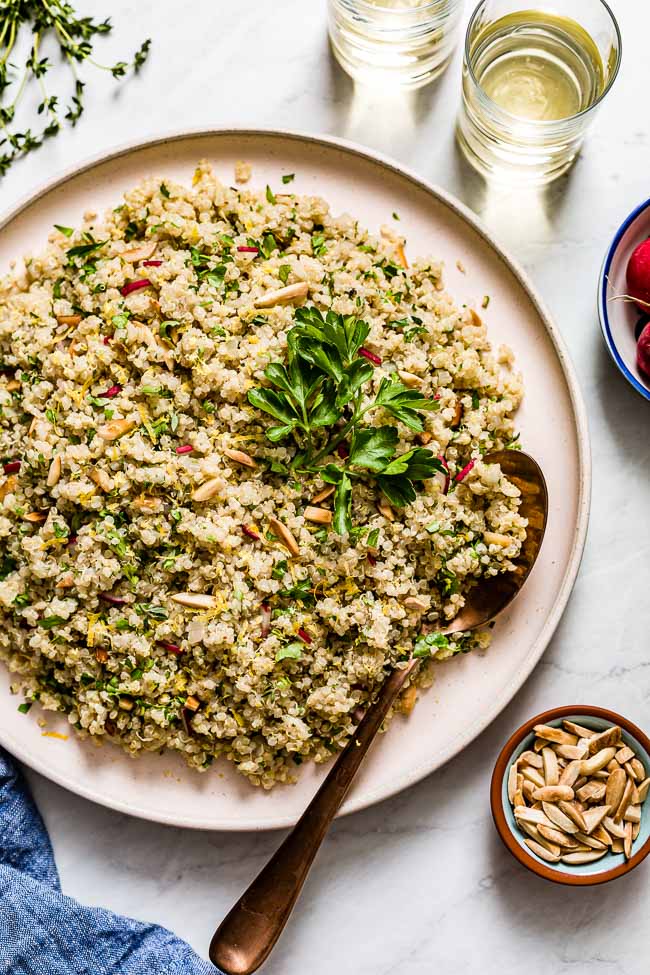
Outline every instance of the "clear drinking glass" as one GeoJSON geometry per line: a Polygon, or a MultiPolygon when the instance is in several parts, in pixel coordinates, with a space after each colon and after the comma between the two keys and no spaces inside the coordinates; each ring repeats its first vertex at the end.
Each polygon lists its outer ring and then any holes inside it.
{"type": "Polygon", "coordinates": [[[621,35],[613,14],[605,0],[551,0],[526,6],[519,0],[483,0],[474,11],[468,26],[464,55],[462,104],[457,126],[458,143],[471,164],[485,176],[514,184],[545,184],[567,171],[573,163],[599,105],[616,79],[621,57],[621,35]]]}
{"type": "Polygon", "coordinates": [[[333,53],[345,71],[355,79],[372,84],[392,84],[407,89],[414,89],[426,84],[442,73],[449,62],[457,41],[458,27],[465,0],[328,0],[329,12],[329,32],[333,53]]]}

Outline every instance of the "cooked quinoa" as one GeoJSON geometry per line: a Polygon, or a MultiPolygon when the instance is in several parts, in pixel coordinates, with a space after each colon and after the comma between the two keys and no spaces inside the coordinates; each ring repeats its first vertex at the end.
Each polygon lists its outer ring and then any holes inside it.
{"type": "MultiPolygon", "coordinates": [[[[489,643],[487,633],[442,637],[437,631],[461,609],[467,592],[481,577],[511,570],[525,535],[517,488],[481,456],[516,441],[512,418],[523,392],[507,349],[495,356],[479,314],[457,306],[443,289],[441,265],[431,258],[406,259],[403,240],[387,229],[375,237],[349,215],[332,216],[324,199],[277,190],[225,187],[202,162],[189,189],[166,178],[146,179],[102,218],[88,212],[80,229],[54,228],[43,253],[22,260],[0,284],[0,656],[14,675],[18,706],[63,711],[78,732],[106,738],[132,753],[173,748],[201,771],[223,755],[256,785],[291,781],[303,760],[324,761],[343,746],[385,675],[416,648],[423,661],[416,681],[430,684],[432,663],[489,643]],[[320,468],[306,462],[300,426],[275,433],[279,422],[252,402],[256,391],[271,389],[267,366],[288,361],[287,335],[309,314],[317,328],[327,313],[338,329],[364,327],[363,346],[355,354],[367,379],[356,395],[367,439],[389,428],[390,454],[418,456],[437,468],[417,479],[406,503],[395,502],[378,469],[353,465],[360,440],[347,431],[350,404],[313,431],[323,456],[320,468]],[[372,402],[384,388],[417,390],[423,405],[410,425],[372,402]],[[349,470],[351,494],[329,494],[349,470]],[[330,520],[334,506],[348,519],[345,530],[330,520]]],[[[412,708],[416,691],[408,688],[400,708],[412,708]]]]}

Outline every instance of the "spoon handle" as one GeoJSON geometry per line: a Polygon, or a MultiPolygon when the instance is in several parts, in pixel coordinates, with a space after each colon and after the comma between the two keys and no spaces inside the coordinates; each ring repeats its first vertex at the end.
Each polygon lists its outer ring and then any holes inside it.
{"type": "Polygon", "coordinates": [[[368,749],[405,682],[419,664],[412,660],[406,668],[393,671],[384,683],[375,702],[368,710],[303,815],[270,860],[231,910],[213,936],[210,947],[210,957],[213,963],[228,975],[250,975],[265,961],[285,926],[316,854],[332,821],[345,798],[355,775],[368,749]]]}

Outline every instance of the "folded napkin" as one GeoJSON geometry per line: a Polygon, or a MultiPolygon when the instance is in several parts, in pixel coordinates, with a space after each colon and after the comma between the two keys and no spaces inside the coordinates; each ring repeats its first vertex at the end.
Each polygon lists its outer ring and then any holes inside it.
{"type": "Polygon", "coordinates": [[[62,893],[49,837],[23,777],[9,756],[0,749],[0,975],[160,975],[223,975],[216,968],[196,955],[188,945],[164,928],[119,916],[105,909],[85,907],[62,893]]]}

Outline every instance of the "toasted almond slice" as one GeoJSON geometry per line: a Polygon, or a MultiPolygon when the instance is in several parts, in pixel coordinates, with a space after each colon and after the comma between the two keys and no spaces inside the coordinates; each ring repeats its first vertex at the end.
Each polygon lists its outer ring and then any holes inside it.
{"type": "Polygon", "coordinates": [[[412,388],[418,387],[422,385],[423,380],[420,376],[404,370],[397,370],[398,375],[402,383],[406,386],[412,388]]]}
{"type": "Polygon", "coordinates": [[[619,726],[613,725],[590,738],[589,743],[589,756],[594,755],[602,749],[613,746],[618,746],[621,740],[621,730],[619,726]]]}
{"type": "Polygon", "coordinates": [[[642,762],[636,757],[630,761],[630,765],[631,765],[636,777],[636,781],[640,782],[644,780],[646,776],[645,769],[642,762]]]}
{"type": "Polygon", "coordinates": [[[224,486],[224,481],[222,477],[214,477],[209,479],[195,489],[192,495],[192,500],[199,502],[203,502],[209,500],[223,490],[224,486]]]}
{"type": "Polygon", "coordinates": [[[114,482],[108,472],[100,468],[95,467],[88,475],[91,481],[93,481],[103,492],[108,493],[113,490],[114,482]]]}
{"type": "Polygon", "coordinates": [[[531,839],[525,839],[524,842],[530,850],[540,858],[548,862],[556,863],[560,860],[559,850],[556,854],[551,852],[539,843],[531,839]]]}
{"type": "Polygon", "coordinates": [[[603,820],[611,811],[609,805],[602,805],[588,809],[582,814],[587,827],[586,832],[588,834],[592,834],[595,828],[601,824],[603,820]]]}
{"type": "Polygon", "coordinates": [[[542,805],[543,810],[548,819],[558,828],[565,833],[573,834],[577,833],[579,828],[577,824],[566,815],[557,805],[545,802],[542,805]]]}
{"type": "Polygon", "coordinates": [[[6,386],[6,390],[11,393],[20,390],[22,385],[21,381],[17,379],[12,379],[7,382],[6,386]]]}
{"type": "Polygon", "coordinates": [[[625,762],[624,767],[625,771],[630,779],[634,782],[636,782],[638,777],[636,772],[631,762],[625,762]]]}
{"type": "Polygon", "coordinates": [[[559,778],[559,784],[567,786],[575,789],[575,785],[580,775],[581,762],[576,760],[569,763],[562,771],[559,778]]]}
{"type": "Polygon", "coordinates": [[[431,442],[433,438],[433,434],[426,430],[422,431],[416,435],[416,439],[421,445],[425,446],[431,442]]]}
{"type": "Polygon", "coordinates": [[[574,865],[590,863],[600,859],[607,852],[606,848],[600,851],[594,850],[591,852],[573,852],[565,854],[561,858],[562,862],[574,865]]]}
{"type": "Polygon", "coordinates": [[[626,822],[625,827],[625,836],[623,841],[624,847],[624,852],[626,859],[630,859],[632,850],[632,844],[633,840],[632,833],[632,822],[626,822]]]}
{"type": "Polygon", "coordinates": [[[623,769],[619,767],[611,772],[606,784],[605,801],[612,809],[616,810],[620,804],[626,784],[627,778],[623,769]]]}
{"type": "Polygon", "coordinates": [[[633,823],[632,826],[632,837],[633,841],[636,840],[639,834],[640,830],[640,823],[633,823]]]}
{"type": "Polygon", "coordinates": [[[548,741],[541,738],[535,738],[533,745],[533,750],[537,753],[541,752],[542,749],[548,745],[548,741]]]}
{"type": "Polygon", "coordinates": [[[286,304],[298,299],[298,300],[306,298],[309,292],[309,286],[307,282],[299,282],[276,290],[272,290],[257,298],[254,303],[255,308],[268,308],[280,304],[286,304]]]}
{"type": "Polygon", "coordinates": [[[46,485],[49,487],[54,487],[58,482],[61,475],[62,465],[61,456],[57,454],[52,460],[49,467],[46,485]]]}
{"type": "Polygon", "coordinates": [[[63,325],[69,327],[75,327],[80,324],[82,320],[82,316],[77,314],[72,315],[57,315],[56,318],[58,324],[63,325]]]}
{"type": "Polygon", "coordinates": [[[581,811],[577,807],[576,802],[570,802],[560,801],[558,805],[561,811],[578,826],[579,830],[586,831],[586,825],[581,811]]]}
{"type": "Polygon", "coordinates": [[[612,853],[620,854],[624,852],[624,844],[622,839],[616,838],[612,840],[612,845],[611,849],[612,853]]]}
{"type": "Polygon", "coordinates": [[[171,595],[171,600],[181,605],[192,609],[203,610],[208,610],[214,608],[216,604],[215,598],[211,595],[191,592],[180,592],[171,595]]]}
{"type": "Polygon", "coordinates": [[[514,799],[514,805],[521,806],[525,805],[526,801],[525,797],[521,788],[518,786],[515,792],[514,799]]]}
{"type": "Polygon", "coordinates": [[[575,735],[579,738],[590,738],[596,735],[598,733],[591,729],[585,727],[570,720],[566,719],[562,721],[563,728],[568,732],[575,735]]]}
{"type": "Polygon", "coordinates": [[[248,454],[241,450],[228,448],[223,448],[222,452],[229,459],[243,466],[253,469],[257,467],[256,461],[248,454]]]}
{"type": "Polygon", "coordinates": [[[47,518],[47,512],[37,511],[33,511],[28,513],[23,516],[23,520],[31,523],[38,524],[45,522],[47,518]]]}
{"type": "Polygon", "coordinates": [[[540,770],[543,768],[543,760],[541,756],[533,751],[528,750],[521,753],[518,760],[520,765],[528,765],[540,770]]]}
{"type": "Polygon", "coordinates": [[[487,531],[483,531],[483,540],[488,545],[495,545],[502,548],[508,548],[512,543],[513,539],[507,535],[495,532],[487,531]]]}
{"type": "Polygon", "coordinates": [[[8,494],[13,493],[17,486],[18,480],[15,475],[9,475],[0,485],[0,501],[2,501],[8,494]]]}
{"type": "Polygon", "coordinates": [[[579,842],[593,849],[606,849],[607,845],[591,836],[581,832],[574,835],[579,842]]]}
{"type": "Polygon", "coordinates": [[[319,505],[323,501],[330,497],[334,493],[336,489],[335,485],[328,485],[321,491],[312,498],[312,504],[319,505]]]}
{"type": "Polygon", "coordinates": [[[132,432],[136,428],[136,423],[130,420],[121,417],[120,419],[112,420],[98,427],[97,434],[103,439],[111,441],[119,438],[132,432]]]}
{"type": "Polygon", "coordinates": [[[553,827],[548,827],[541,823],[537,828],[541,837],[551,843],[567,849],[575,849],[580,845],[573,837],[553,827]]]}
{"type": "Polygon", "coordinates": [[[287,527],[280,521],[276,518],[271,516],[268,520],[271,528],[278,540],[290,553],[293,557],[299,555],[300,549],[293,535],[287,527]]]}
{"type": "Polygon", "coordinates": [[[149,241],[138,246],[127,250],[123,252],[119,255],[123,260],[132,263],[144,260],[149,260],[153,255],[157,248],[157,241],[149,241]]]}
{"type": "Polygon", "coordinates": [[[574,798],[574,790],[568,786],[558,785],[539,787],[533,794],[533,798],[542,802],[557,802],[561,800],[570,801],[574,798]]]}
{"type": "Polygon", "coordinates": [[[514,815],[516,819],[537,826],[540,824],[550,826],[554,825],[548,819],[545,814],[541,809],[533,809],[526,806],[514,806],[514,815]]]}
{"type": "Polygon", "coordinates": [[[611,773],[621,768],[621,766],[615,758],[610,761],[606,767],[606,771],[611,773]]]}
{"type": "Polygon", "coordinates": [[[593,802],[598,802],[605,797],[606,791],[606,783],[592,780],[587,783],[576,791],[576,795],[579,800],[586,803],[593,802]]]}
{"type": "Polygon", "coordinates": [[[523,821],[517,820],[517,824],[520,830],[528,835],[537,842],[543,843],[543,839],[538,831],[538,828],[534,825],[523,821]]]}
{"type": "Polygon", "coordinates": [[[566,759],[570,761],[579,760],[587,757],[588,748],[579,742],[577,745],[555,745],[554,749],[558,757],[566,759]]]}
{"type": "MultiPolygon", "coordinates": [[[[522,787],[522,791],[525,801],[531,804],[531,806],[534,801],[532,795],[536,788],[532,782],[525,780],[524,779],[522,787]]],[[[523,775],[522,778],[523,781],[523,775]]]]}
{"type": "Polygon", "coordinates": [[[625,828],[623,822],[616,823],[610,816],[606,816],[603,821],[604,828],[615,838],[623,839],[625,834],[625,828]]]}
{"type": "Polygon", "coordinates": [[[196,712],[200,706],[200,702],[197,698],[191,695],[186,698],[184,705],[185,708],[193,712],[196,712]]]}
{"type": "Polygon", "coordinates": [[[304,511],[304,518],[309,521],[319,524],[331,524],[333,517],[332,511],[328,509],[314,506],[307,506],[304,511]]]}
{"type": "Polygon", "coordinates": [[[621,800],[612,818],[613,818],[616,823],[621,822],[627,809],[631,802],[632,793],[634,788],[634,784],[632,780],[628,778],[625,787],[621,800]]]}
{"type": "Polygon", "coordinates": [[[616,755],[616,759],[621,766],[630,761],[635,757],[635,753],[633,751],[629,746],[625,745],[617,751],[616,755]]]}
{"type": "Polygon", "coordinates": [[[409,596],[402,601],[402,605],[409,610],[420,613],[426,611],[429,607],[429,603],[425,600],[417,597],[409,596]]]}
{"type": "Polygon", "coordinates": [[[537,789],[543,788],[545,784],[543,777],[539,771],[529,766],[523,766],[520,770],[526,780],[532,782],[537,789]]]}
{"type": "Polygon", "coordinates": [[[648,792],[650,789],[650,777],[647,777],[641,784],[637,786],[637,792],[639,800],[639,803],[643,804],[647,798],[648,792]]]}
{"type": "Polygon", "coordinates": [[[534,727],[534,731],[537,737],[542,739],[560,744],[574,745],[577,744],[577,737],[566,732],[559,728],[543,725],[538,725],[534,727]]]}
{"type": "Polygon", "coordinates": [[[580,776],[576,781],[573,787],[575,792],[580,788],[587,783],[588,779],[584,776],[580,776]]]}
{"type": "Polygon", "coordinates": [[[630,804],[627,809],[623,817],[624,822],[640,823],[641,819],[641,805],[634,805],[630,804]]]}
{"type": "Polygon", "coordinates": [[[402,268],[407,269],[409,265],[406,257],[403,244],[401,242],[396,245],[396,252],[398,260],[402,268]]]}
{"type": "Polygon", "coordinates": [[[507,786],[508,798],[511,804],[514,805],[514,799],[517,788],[517,780],[518,776],[516,763],[513,763],[510,767],[508,774],[507,786]]]}
{"type": "Polygon", "coordinates": [[[543,772],[546,786],[555,786],[559,784],[559,776],[558,759],[556,754],[550,746],[542,750],[543,768],[543,772]]]}
{"type": "Polygon", "coordinates": [[[638,790],[635,784],[631,796],[631,805],[640,805],[640,799],[638,790]]]}
{"type": "Polygon", "coordinates": [[[70,588],[74,586],[74,578],[72,573],[67,573],[59,579],[54,588],[61,589],[65,589],[70,588]]]}
{"type": "Polygon", "coordinates": [[[379,501],[376,506],[379,513],[390,522],[393,522],[395,519],[395,514],[393,509],[390,504],[384,501],[379,501]]]}
{"type": "Polygon", "coordinates": [[[591,776],[603,769],[616,754],[616,749],[612,747],[607,747],[600,750],[590,758],[586,759],[581,762],[581,774],[587,776],[591,776]]]}
{"type": "Polygon", "coordinates": [[[608,846],[610,846],[612,842],[612,838],[607,831],[602,825],[599,825],[592,831],[591,836],[596,839],[608,846]]]}

